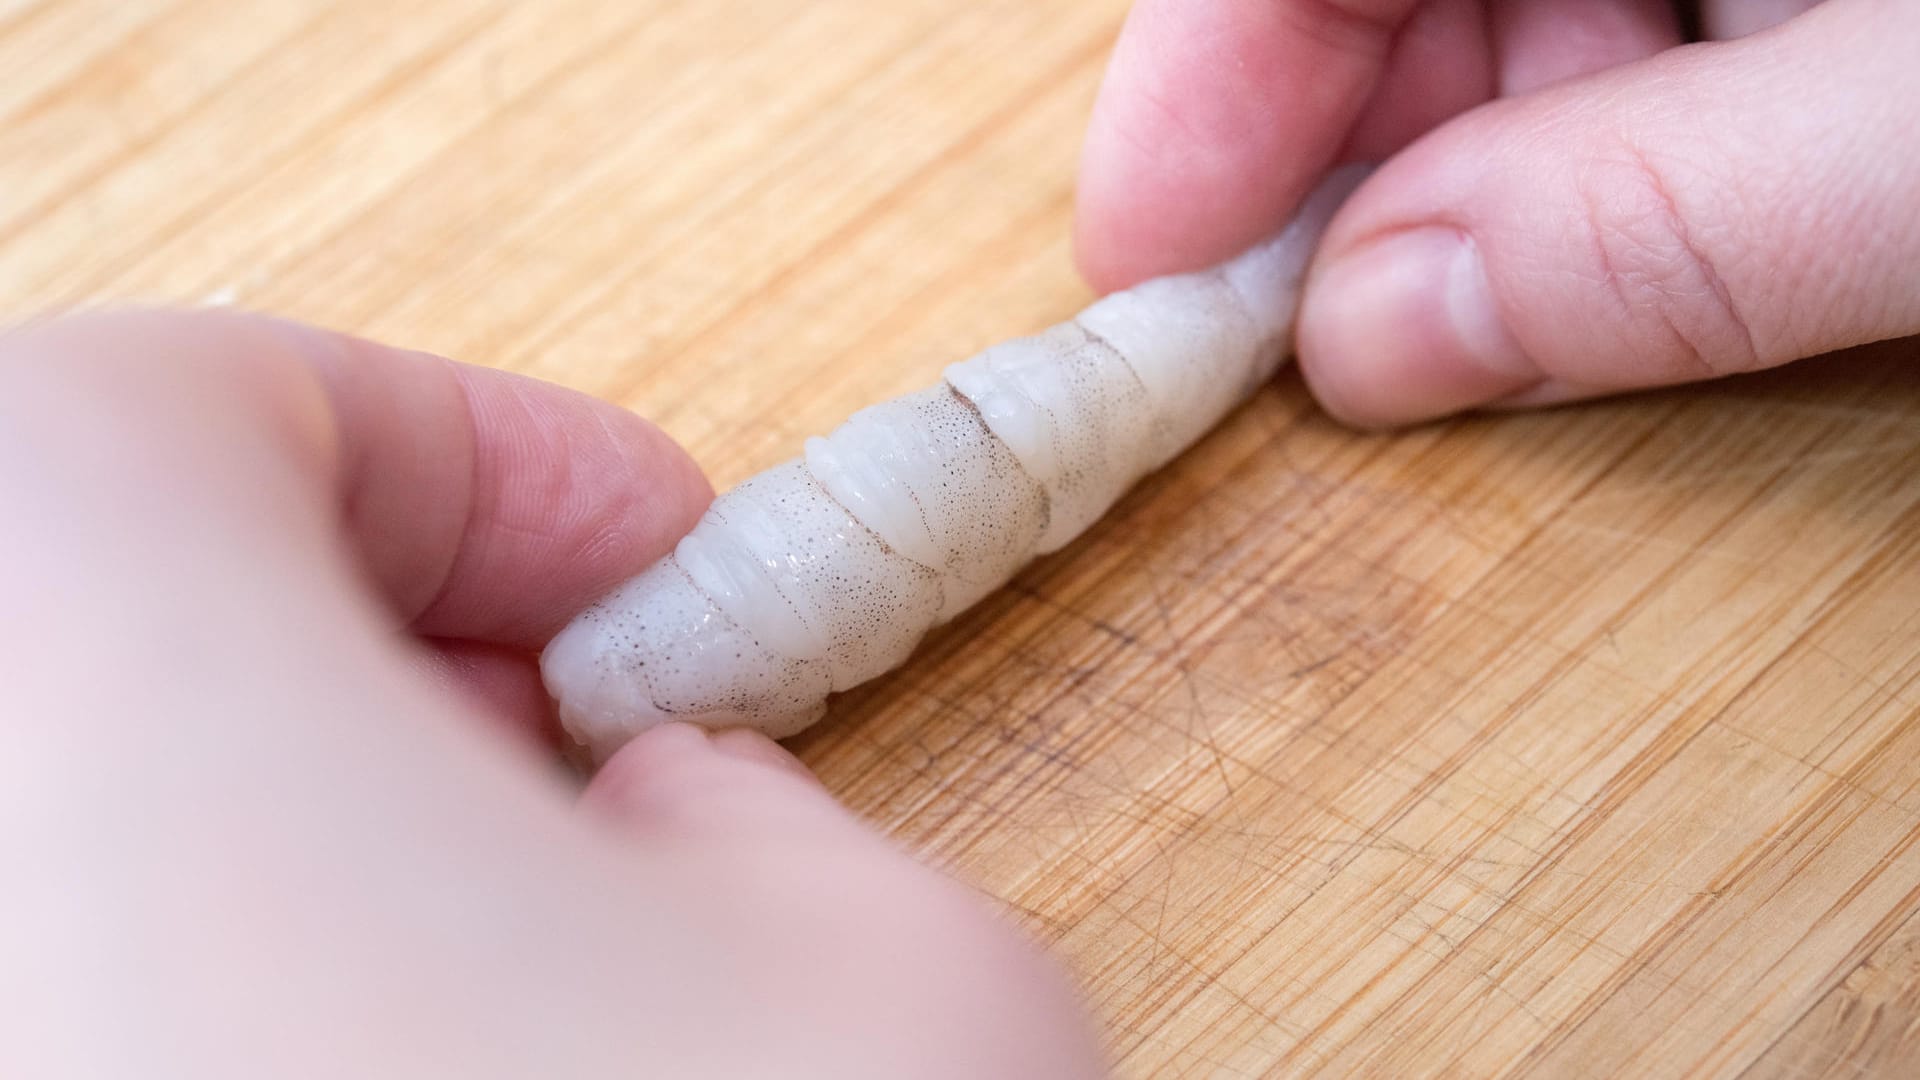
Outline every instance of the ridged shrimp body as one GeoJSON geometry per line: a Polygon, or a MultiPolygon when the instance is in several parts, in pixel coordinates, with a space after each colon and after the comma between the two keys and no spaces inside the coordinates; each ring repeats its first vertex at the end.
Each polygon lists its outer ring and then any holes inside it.
{"type": "Polygon", "coordinates": [[[1069,322],[986,350],[947,369],[941,384],[861,410],[828,436],[807,440],[803,457],[756,475],[720,497],[672,554],[587,609],[553,640],[542,658],[544,677],[570,733],[600,758],[648,727],[669,720],[756,727],[777,737],[798,731],[822,715],[827,697],[900,665],[927,632],[1003,584],[1027,561],[1070,543],[1139,478],[1175,457],[1271,375],[1286,354],[1301,275],[1322,226],[1357,175],[1330,178],[1286,231],[1218,268],[1152,280],[1100,300],[1069,322]]]}

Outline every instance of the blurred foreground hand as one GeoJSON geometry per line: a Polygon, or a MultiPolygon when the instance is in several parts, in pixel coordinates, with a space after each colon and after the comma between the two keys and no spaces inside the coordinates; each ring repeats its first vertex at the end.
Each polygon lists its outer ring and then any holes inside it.
{"type": "Polygon", "coordinates": [[[1075,1000],[1055,969],[961,887],[919,866],[853,820],[784,750],[754,734],[665,726],[622,750],[577,799],[554,762],[532,653],[579,607],[665,552],[703,510],[711,491],[687,457],[654,427],[626,412],[550,385],[257,317],[140,313],[43,324],[0,336],[0,682],[7,694],[0,753],[0,1074],[19,1077],[502,1076],[1073,1078],[1102,1072],[1075,1000]]]}

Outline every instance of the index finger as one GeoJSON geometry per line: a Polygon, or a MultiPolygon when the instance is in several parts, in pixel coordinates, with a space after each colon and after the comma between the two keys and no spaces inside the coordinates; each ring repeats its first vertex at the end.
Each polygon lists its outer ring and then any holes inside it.
{"type": "Polygon", "coordinates": [[[409,627],[419,634],[538,649],[577,611],[665,554],[712,500],[712,489],[687,454],[660,429],[632,412],[567,388],[507,372],[387,348],[344,336],[317,333],[306,353],[326,389],[339,435],[337,483],[344,527],[377,586],[409,627]]]}
{"type": "Polygon", "coordinates": [[[1082,273],[1103,292],[1161,274],[1191,270],[1220,261],[1280,227],[1341,150],[1417,0],[1139,0],[1127,20],[1094,109],[1080,165],[1075,245],[1082,273]]]}
{"type": "Polygon", "coordinates": [[[158,508],[182,517],[205,505],[240,505],[258,526],[251,539],[225,538],[245,554],[292,553],[291,541],[316,527],[335,534],[394,620],[421,635],[537,649],[577,610],[667,552],[711,500],[711,489],[689,457],[658,428],[626,410],[556,385],[264,317],[208,313],[124,312],[43,323],[0,336],[0,372],[58,380],[88,402],[41,424],[75,454],[102,442],[139,452],[102,484],[150,484],[157,466],[171,495],[158,508]],[[293,468],[282,481],[263,482],[259,471],[282,459],[293,468]]]}

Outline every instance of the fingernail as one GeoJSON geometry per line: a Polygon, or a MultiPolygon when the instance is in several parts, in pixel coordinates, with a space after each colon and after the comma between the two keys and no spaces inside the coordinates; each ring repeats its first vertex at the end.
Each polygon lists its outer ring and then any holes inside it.
{"type": "Polygon", "coordinates": [[[1446,415],[1524,390],[1540,378],[1500,317],[1477,246],[1469,236],[1450,228],[1425,227],[1389,235],[1337,260],[1317,273],[1310,283],[1299,326],[1299,350],[1307,379],[1324,405],[1342,419],[1368,426],[1391,426],[1446,415]]]}

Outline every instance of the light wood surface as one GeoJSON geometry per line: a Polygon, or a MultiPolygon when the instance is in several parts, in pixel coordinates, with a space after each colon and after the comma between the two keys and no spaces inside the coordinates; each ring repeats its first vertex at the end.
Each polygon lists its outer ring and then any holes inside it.
{"type": "MultiPolygon", "coordinates": [[[[1469,420],[1385,438],[1340,430],[1286,377],[1094,530],[930,641],[907,671],[848,697],[797,748],[853,807],[929,859],[973,880],[1075,966],[1126,1076],[1421,1075],[1842,1077],[1920,1075],[1920,621],[1920,348],[1906,342],[1734,383],[1542,414],[1469,420]]],[[[785,457],[858,406],[933,380],[944,362],[1067,315],[1089,298],[1068,260],[1072,165],[1093,89],[1124,10],[1120,0],[552,0],[0,0],[0,315],[126,300],[239,303],[556,379],[654,416],[726,484],[785,457]]]]}

